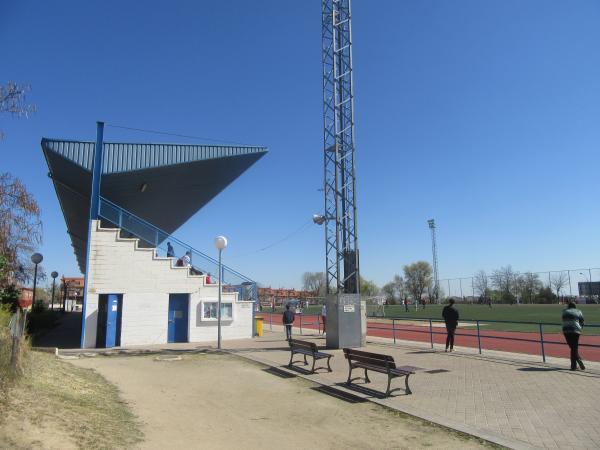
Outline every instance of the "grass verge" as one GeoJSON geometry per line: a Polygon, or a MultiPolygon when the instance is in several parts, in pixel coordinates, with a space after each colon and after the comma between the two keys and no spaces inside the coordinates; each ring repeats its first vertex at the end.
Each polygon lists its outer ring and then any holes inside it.
{"type": "Polygon", "coordinates": [[[79,368],[57,359],[54,355],[32,351],[26,358],[24,376],[9,388],[4,402],[0,402],[0,448],[59,448],[63,449],[72,448],[98,449],[111,448],[128,448],[143,439],[139,424],[127,404],[120,400],[117,388],[105,380],[102,376],[91,370],[79,368]]]}

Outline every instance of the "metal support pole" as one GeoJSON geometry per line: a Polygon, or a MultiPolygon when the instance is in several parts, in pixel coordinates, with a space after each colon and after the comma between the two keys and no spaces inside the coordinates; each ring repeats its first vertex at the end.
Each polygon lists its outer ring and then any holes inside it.
{"type": "Polygon", "coordinates": [[[451,296],[450,293],[450,279],[447,280],[448,288],[448,292],[447,297],[449,298],[451,296]]]}
{"type": "Polygon", "coordinates": [[[35,305],[36,297],[36,293],[37,275],[38,265],[36,262],[34,270],[33,291],[32,304],[32,310],[35,305]]]}
{"type": "Polygon", "coordinates": [[[478,346],[479,354],[483,353],[482,352],[481,344],[480,327],[480,323],[478,319],[476,322],[477,326],[477,330],[478,346]]]}
{"type": "Polygon", "coordinates": [[[396,344],[396,340],[395,325],[395,319],[392,319],[392,326],[393,336],[393,340],[394,344],[396,344]]]}
{"type": "MultiPolygon", "coordinates": [[[[219,276],[218,283],[218,304],[217,319],[218,325],[217,323],[218,329],[218,342],[217,342],[219,351],[221,348],[221,311],[222,283],[221,276],[219,276]]],[[[219,269],[219,275],[221,275],[222,259],[222,249],[219,249],[219,257],[218,261],[219,269]]]]}
{"type": "Polygon", "coordinates": [[[464,302],[464,297],[462,287],[462,280],[463,279],[459,278],[459,284],[461,296],[461,298],[464,302]]]}
{"type": "Polygon", "coordinates": [[[570,270],[566,271],[568,272],[569,286],[570,297],[571,295],[572,297],[572,287],[571,283],[570,270]]]}
{"type": "Polygon", "coordinates": [[[433,320],[429,319],[429,323],[430,337],[431,348],[433,349],[434,347],[433,338],[433,334],[432,321],[433,320]]]}
{"type": "Polygon", "coordinates": [[[546,361],[544,344],[543,325],[544,324],[540,323],[539,324],[540,339],[541,347],[543,362],[545,363],[546,361]]]}
{"type": "Polygon", "coordinates": [[[53,278],[52,290],[51,305],[51,309],[53,312],[54,308],[54,304],[55,288],[55,278],[53,278]]]}
{"type": "Polygon", "coordinates": [[[299,314],[300,318],[300,335],[304,334],[303,333],[302,328],[303,317],[302,314],[299,314]]]}
{"type": "MultiPolygon", "coordinates": [[[[99,210],[101,183],[103,156],[103,144],[104,122],[97,121],[97,130],[96,143],[94,153],[94,159],[92,169],[92,185],[90,203],[91,204],[90,211],[88,229],[88,237],[86,255],[86,265],[84,277],[84,295],[82,308],[81,327],[81,334],[80,347],[84,349],[85,343],[87,294],[89,290],[88,280],[89,281],[88,275],[92,258],[91,257],[92,223],[99,218],[99,210]]],[[[66,309],[66,299],[65,301],[65,311],[66,309]]]]}

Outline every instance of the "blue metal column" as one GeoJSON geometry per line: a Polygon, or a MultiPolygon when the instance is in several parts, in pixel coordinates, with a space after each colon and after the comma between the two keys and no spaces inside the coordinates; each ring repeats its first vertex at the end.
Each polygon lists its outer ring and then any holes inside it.
{"type": "Polygon", "coordinates": [[[84,278],[84,294],[82,310],[82,325],[80,346],[84,349],[85,337],[86,309],[87,301],[88,279],[90,264],[90,254],[92,227],[92,221],[97,219],[99,214],[99,201],[102,169],[103,153],[103,142],[104,122],[97,121],[97,133],[92,172],[92,186],[90,202],[91,206],[89,219],[87,248],[86,259],[86,272],[84,278]]]}

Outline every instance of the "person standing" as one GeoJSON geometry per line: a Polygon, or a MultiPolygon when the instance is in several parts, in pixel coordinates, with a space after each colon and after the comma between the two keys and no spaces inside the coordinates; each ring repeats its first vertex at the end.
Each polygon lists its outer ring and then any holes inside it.
{"type": "Polygon", "coordinates": [[[403,304],[404,302],[405,312],[409,312],[408,300],[409,299],[405,298],[404,297],[403,304]]]}
{"type": "Polygon", "coordinates": [[[286,336],[286,340],[291,340],[292,334],[292,326],[295,319],[295,315],[293,311],[290,310],[290,305],[286,304],[282,319],[285,328],[286,336]]]}
{"type": "Polygon", "coordinates": [[[327,315],[327,311],[326,304],[323,304],[321,313],[323,326],[323,334],[327,333],[326,332],[327,315]]]}
{"type": "Polygon", "coordinates": [[[571,301],[566,309],[563,310],[562,319],[563,324],[562,328],[566,341],[570,348],[571,371],[575,371],[578,365],[581,370],[586,370],[582,360],[579,355],[578,350],[579,340],[584,323],[584,319],[582,311],[578,309],[575,303],[571,301]]]}
{"type": "Polygon", "coordinates": [[[442,315],[444,319],[447,331],[447,336],[445,350],[446,352],[450,351],[451,352],[453,351],[455,331],[457,327],[459,318],[459,313],[455,306],[454,307],[455,300],[451,298],[448,305],[443,308],[442,315]]]}
{"type": "Polygon", "coordinates": [[[171,257],[169,258],[175,257],[175,253],[173,247],[170,242],[167,242],[167,257],[171,257]]]}

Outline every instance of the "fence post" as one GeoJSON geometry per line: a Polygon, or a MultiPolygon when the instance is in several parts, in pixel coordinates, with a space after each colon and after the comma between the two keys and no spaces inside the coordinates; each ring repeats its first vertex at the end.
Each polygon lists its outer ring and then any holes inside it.
{"type": "Polygon", "coordinates": [[[543,325],[544,324],[540,323],[539,324],[540,339],[541,347],[543,362],[545,363],[546,361],[544,344],[543,325]]]}
{"type": "Polygon", "coordinates": [[[432,321],[433,320],[429,319],[429,323],[430,337],[431,346],[432,350],[434,348],[433,339],[433,334],[432,321]]]}
{"type": "Polygon", "coordinates": [[[476,322],[477,326],[477,330],[478,346],[479,354],[483,353],[482,352],[481,345],[480,326],[480,323],[478,319],[476,322]]]}
{"type": "Polygon", "coordinates": [[[123,210],[119,209],[118,214],[118,225],[121,230],[122,228],[122,211],[123,210]]]}
{"type": "Polygon", "coordinates": [[[395,325],[395,319],[392,319],[392,326],[393,336],[393,340],[394,344],[396,344],[396,340],[395,325]]]}

